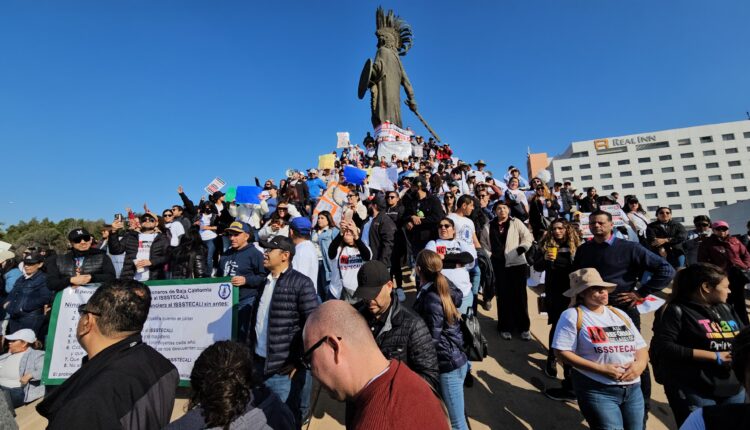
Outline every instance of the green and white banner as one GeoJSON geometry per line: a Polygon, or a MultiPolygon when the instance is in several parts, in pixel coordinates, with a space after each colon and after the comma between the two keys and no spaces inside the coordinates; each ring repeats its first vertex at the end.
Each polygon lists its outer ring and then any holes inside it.
{"type": "MultiPolygon", "coordinates": [[[[172,362],[180,372],[180,386],[188,386],[193,363],[204,349],[217,341],[236,338],[238,290],[229,283],[230,278],[196,279],[146,282],[151,291],[152,299],[150,311],[142,332],[143,340],[172,362]]],[[[42,381],[46,385],[57,385],[62,383],[80,367],[82,359],[86,354],[76,339],[76,329],[79,318],[77,307],[87,302],[97,287],[84,286],[76,288],[67,288],[56,295],[51,314],[42,381]]]]}

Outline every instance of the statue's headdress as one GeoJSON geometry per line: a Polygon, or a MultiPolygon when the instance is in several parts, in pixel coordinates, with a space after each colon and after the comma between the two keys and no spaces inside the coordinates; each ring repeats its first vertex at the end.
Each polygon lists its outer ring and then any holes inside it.
{"type": "Polygon", "coordinates": [[[413,34],[409,25],[390,9],[386,14],[382,7],[378,7],[376,14],[376,35],[387,34],[391,34],[396,42],[396,50],[400,56],[404,56],[411,47],[413,34]]]}

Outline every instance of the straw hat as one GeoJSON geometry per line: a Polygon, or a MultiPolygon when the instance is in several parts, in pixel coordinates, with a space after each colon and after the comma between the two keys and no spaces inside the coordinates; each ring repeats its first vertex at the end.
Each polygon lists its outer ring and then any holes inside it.
{"type": "Polygon", "coordinates": [[[573,272],[569,275],[570,283],[570,288],[562,294],[567,297],[575,297],[582,292],[591,287],[606,287],[610,293],[617,287],[617,284],[605,282],[597,270],[593,268],[584,268],[573,272]]]}

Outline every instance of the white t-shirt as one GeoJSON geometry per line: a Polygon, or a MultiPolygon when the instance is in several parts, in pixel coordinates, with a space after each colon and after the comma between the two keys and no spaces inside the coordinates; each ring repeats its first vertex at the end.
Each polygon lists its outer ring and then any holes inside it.
{"type": "Polygon", "coordinates": [[[267,357],[268,322],[269,321],[270,307],[273,293],[277,279],[270,274],[267,277],[266,284],[258,304],[258,309],[255,327],[256,337],[255,353],[263,358],[267,357]]]}
{"type": "MultiPolygon", "coordinates": [[[[213,230],[200,230],[200,235],[202,240],[205,241],[211,240],[217,237],[217,233],[213,230]]],[[[201,216],[200,222],[200,226],[210,226],[212,214],[206,214],[201,216]]]]}
{"type": "Polygon", "coordinates": [[[474,246],[473,238],[475,234],[475,226],[472,220],[466,217],[453,213],[447,215],[455,224],[454,230],[456,234],[456,239],[460,240],[473,248],[474,246]]]}
{"type": "Polygon", "coordinates": [[[318,262],[319,262],[315,245],[309,240],[305,240],[295,246],[295,254],[292,260],[292,268],[297,271],[303,274],[311,279],[317,292],[318,262]]]}
{"type": "Polygon", "coordinates": [[[23,357],[28,351],[28,348],[25,352],[17,353],[13,354],[9,353],[3,354],[0,358],[0,385],[1,385],[7,388],[17,388],[22,386],[20,382],[20,364],[23,357]]]}
{"type": "MultiPolygon", "coordinates": [[[[138,252],[137,250],[136,260],[150,260],[150,250],[157,233],[140,233],[139,236],[138,252]]],[[[134,280],[141,281],[145,281],[149,280],[150,272],[147,266],[143,271],[140,272],[136,269],[134,276],[134,280]]]]}
{"type": "Polygon", "coordinates": [[[333,296],[337,298],[341,297],[342,288],[346,288],[350,295],[354,295],[358,286],[357,274],[360,268],[364,263],[361,255],[358,249],[352,246],[345,246],[337,252],[336,260],[332,260],[331,280],[329,288],[333,296]]]}
{"type": "Polygon", "coordinates": [[[458,254],[464,252],[470,253],[474,258],[474,262],[463,267],[451,269],[442,269],[441,273],[452,282],[453,282],[462,293],[464,298],[472,294],[472,286],[469,273],[469,269],[473,268],[477,256],[476,251],[473,245],[468,245],[464,242],[456,239],[450,240],[437,239],[427,243],[425,248],[442,255],[458,254]]]}
{"type": "Polygon", "coordinates": [[[175,247],[179,245],[180,238],[185,234],[184,226],[179,222],[172,222],[164,225],[170,230],[171,233],[170,246],[175,247]]]}
{"type": "MultiPolygon", "coordinates": [[[[584,359],[601,364],[627,365],[633,362],[637,350],[647,346],[641,335],[635,327],[631,319],[622,311],[618,310],[619,314],[626,319],[627,323],[606,306],[603,313],[599,314],[590,310],[584,306],[580,306],[583,312],[583,323],[581,330],[577,333],[577,322],[578,316],[576,308],[569,308],[563,312],[557,325],[552,345],[554,349],[573,352],[584,359]]],[[[640,378],[630,381],[619,382],[608,378],[603,375],[585,370],[575,369],[593,380],[609,385],[627,385],[640,382],[640,378]]]]}

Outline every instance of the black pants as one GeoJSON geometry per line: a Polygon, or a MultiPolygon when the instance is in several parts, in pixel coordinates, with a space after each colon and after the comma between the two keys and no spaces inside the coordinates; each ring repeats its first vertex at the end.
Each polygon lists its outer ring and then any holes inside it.
{"type": "Polygon", "coordinates": [[[728,304],[732,306],[745,326],[750,325],[745,299],[745,285],[748,281],[741,270],[733,267],[728,270],[728,275],[730,294],[728,298],[728,304]]]}
{"type": "Polygon", "coordinates": [[[527,287],[526,283],[527,277],[527,265],[522,265],[507,267],[502,263],[493,260],[493,269],[495,273],[495,287],[498,304],[498,330],[502,332],[519,332],[528,331],[530,327],[530,321],[528,311],[527,287]]]}

